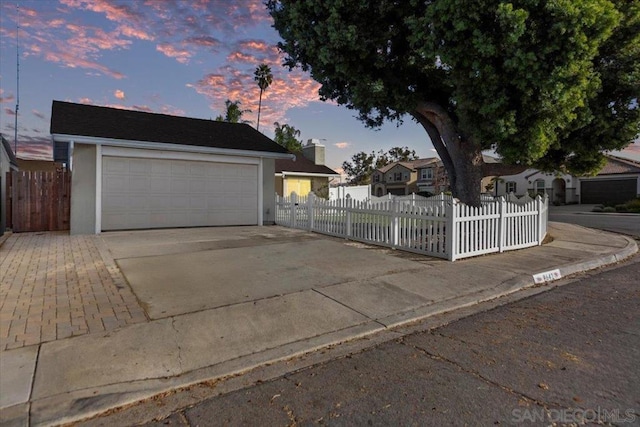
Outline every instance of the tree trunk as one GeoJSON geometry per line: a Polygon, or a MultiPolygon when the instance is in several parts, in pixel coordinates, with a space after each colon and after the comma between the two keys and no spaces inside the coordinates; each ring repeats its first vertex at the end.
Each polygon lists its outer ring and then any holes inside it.
{"type": "Polygon", "coordinates": [[[261,110],[261,102],[263,91],[263,90],[261,87],[259,98],[259,107],[257,121],[257,128],[255,128],[259,131],[260,116],[261,110]]]}
{"type": "Polygon", "coordinates": [[[483,159],[480,145],[461,134],[446,110],[437,104],[425,102],[418,105],[413,115],[428,133],[433,145],[444,164],[450,183],[453,197],[468,205],[480,207],[481,182],[483,175],[483,159]]]}

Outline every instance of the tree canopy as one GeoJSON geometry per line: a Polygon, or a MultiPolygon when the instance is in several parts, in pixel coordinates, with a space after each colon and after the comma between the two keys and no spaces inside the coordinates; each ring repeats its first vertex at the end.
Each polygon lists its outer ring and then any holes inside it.
{"type": "Polygon", "coordinates": [[[267,7],[283,40],[278,46],[286,53],[285,65],[305,69],[321,84],[320,97],[356,110],[367,126],[376,127],[388,120],[399,121],[410,116],[424,127],[447,170],[454,195],[471,204],[479,204],[484,165],[481,151],[494,149],[507,165],[532,166],[581,174],[594,171],[603,163],[602,151],[623,148],[640,133],[640,0],[429,0],[373,0],[369,1],[329,0],[269,0],[267,7]]]}
{"type": "Polygon", "coordinates": [[[247,109],[243,110],[240,107],[241,101],[232,101],[228,99],[225,102],[225,115],[219,115],[214,119],[217,121],[224,121],[234,123],[250,123],[246,120],[242,120],[243,114],[251,112],[252,111],[247,109]]]}
{"type": "Polygon", "coordinates": [[[343,170],[349,178],[349,183],[355,185],[370,184],[371,175],[374,170],[385,166],[391,163],[403,161],[410,161],[418,158],[414,150],[409,150],[408,147],[393,147],[386,152],[382,151],[368,153],[362,152],[357,153],[352,156],[350,161],[343,162],[342,166],[343,170]]]}
{"type": "Polygon", "coordinates": [[[275,130],[275,134],[274,141],[288,150],[293,153],[296,153],[302,151],[302,142],[296,138],[300,137],[300,131],[291,125],[274,122],[275,130]]]}

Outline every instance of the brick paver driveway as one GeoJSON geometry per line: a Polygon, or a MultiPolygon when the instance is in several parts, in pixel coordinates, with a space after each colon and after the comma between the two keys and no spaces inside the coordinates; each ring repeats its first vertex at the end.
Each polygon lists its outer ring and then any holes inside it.
{"type": "Polygon", "coordinates": [[[147,320],[138,302],[99,236],[71,236],[65,232],[12,234],[0,247],[0,350],[6,350],[89,333],[108,331],[122,326],[147,320]]]}

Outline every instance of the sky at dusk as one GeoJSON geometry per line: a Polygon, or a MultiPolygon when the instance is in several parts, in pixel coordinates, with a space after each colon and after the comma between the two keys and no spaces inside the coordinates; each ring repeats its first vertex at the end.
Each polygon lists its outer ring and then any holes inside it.
{"type": "Polygon", "coordinates": [[[18,157],[51,158],[49,127],[52,99],[207,119],[223,113],[225,99],[239,100],[243,109],[253,110],[242,117],[256,124],[259,90],[252,74],[259,63],[269,64],[275,79],[263,96],[260,131],[273,138],[273,122],[290,124],[301,131],[300,139],[318,138],[326,146],[327,166],[338,167],[356,152],[386,149],[396,146],[408,146],[424,158],[435,155],[426,133],[419,125],[408,119],[400,128],[391,123],[376,131],[365,128],[352,111],[334,104],[320,101],[318,95],[319,85],[301,70],[290,71],[281,65],[284,57],[276,47],[279,37],[261,0],[226,1],[222,0],[175,1],[47,0],[9,2],[2,0],[0,5],[0,131],[13,146],[16,97],[16,20],[19,26],[20,85],[18,157]]]}
{"type": "MultiPolygon", "coordinates": [[[[275,79],[263,96],[260,130],[273,138],[273,122],[288,123],[301,131],[300,139],[318,138],[326,147],[327,165],[336,169],[356,152],[386,150],[395,146],[407,146],[423,158],[436,155],[424,130],[409,118],[399,127],[391,123],[376,131],[367,128],[355,118],[355,112],[334,104],[320,101],[318,95],[319,85],[301,70],[290,71],[281,65],[284,57],[276,47],[279,37],[261,0],[146,0],[62,0],[10,1],[0,0],[0,131],[13,147],[16,98],[16,25],[19,24],[20,96],[18,123],[18,156],[24,158],[51,158],[49,127],[52,100],[58,100],[208,119],[223,113],[225,99],[240,100],[242,108],[253,110],[242,117],[256,124],[259,90],[252,74],[259,63],[269,64],[275,79]]],[[[640,159],[640,144],[636,143],[626,150],[626,156],[640,159]]]]}

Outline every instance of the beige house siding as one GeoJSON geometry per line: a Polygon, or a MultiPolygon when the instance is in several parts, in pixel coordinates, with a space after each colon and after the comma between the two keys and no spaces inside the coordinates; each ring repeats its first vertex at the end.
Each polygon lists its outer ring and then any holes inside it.
{"type": "Polygon", "coordinates": [[[270,225],[275,223],[275,184],[274,180],[275,170],[275,159],[262,158],[262,167],[263,199],[262,203],[263,215],[263,225],[270,225]]]}
{"type": "Polygon", "coordinates": [[[70,229],[70,234],[92,234],[96,233],[96,170],[97,146],[93,145],[83,144],[75,144],[73,150],[73,164],[71,190],[70,229]]]}

